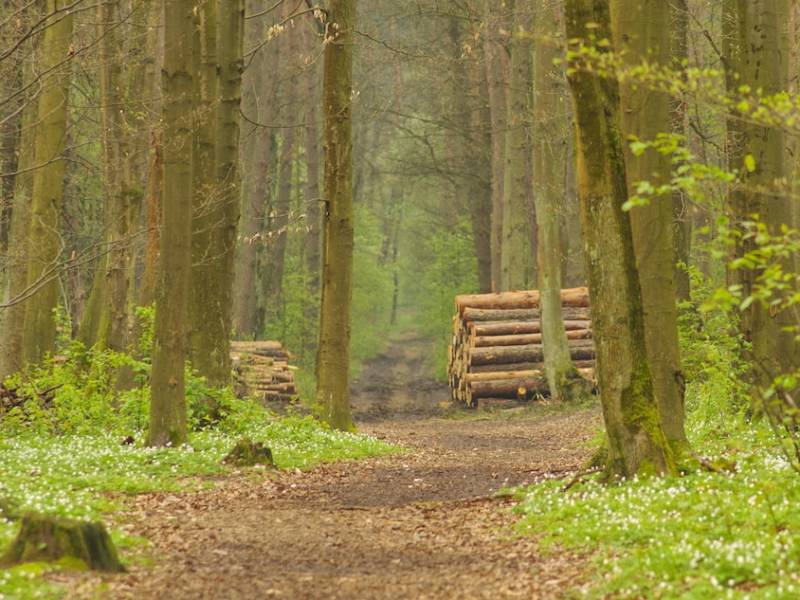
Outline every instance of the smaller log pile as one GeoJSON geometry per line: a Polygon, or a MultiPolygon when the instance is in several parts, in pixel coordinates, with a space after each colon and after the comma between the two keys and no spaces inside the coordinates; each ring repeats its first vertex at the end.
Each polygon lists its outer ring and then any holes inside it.
{"type": "MultiPolygon", "coordinates": [[[[456,298],[457,313],[453,319],[453,335],[448,357],[448,376],[453,401],[475,408],[479,399],[514,399],[525,400],[548,392],[544,366],[539,292],[534,290],[493,294],[463,295],[456,298]]],[[[572,359],[581,374],[588,379],[594,379],[595,353],[589,311],[588,288],[562,289],[562,307],[572,359]]]]}
{"type": "Polygon", "coordinates": [[[293,371],[297,368],[289,365],[290,353],[284,349],[281,343],[276,341],[257,341],[253,342],[231,342],[231,356],[238,386],[244,389],[240,395],[255,396],[267,402],[279,401],[286,402],[293,400],[297,393],[293,371]]]}

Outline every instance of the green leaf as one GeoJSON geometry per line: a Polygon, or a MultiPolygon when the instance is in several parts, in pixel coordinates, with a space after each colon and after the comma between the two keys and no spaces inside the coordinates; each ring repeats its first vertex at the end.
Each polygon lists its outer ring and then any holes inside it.
{"type": "Polygon", "coordinates": [[[756,162],[754,156],[751,154],[747,154],[744,159],[744,164],[746,169],[749,173],[753,173],[756,169],[756,162]]]}

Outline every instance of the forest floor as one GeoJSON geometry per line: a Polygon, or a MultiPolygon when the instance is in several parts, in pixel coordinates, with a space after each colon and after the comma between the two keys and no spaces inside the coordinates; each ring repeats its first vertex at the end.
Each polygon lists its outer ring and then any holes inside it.
{"type": "Polygon", "coordinates": [[[516,536],[512,500],[494,495],[500,489],[578,470],[589,455],[589,444],[599,424],[598,410],[584,409],[565,413],[543,408],[518,408],[486,414],[442,415],[448,399],[447,389],[425,375],[426,342],[410,334],[394,340],[385,353],[367,364],[353,391],[354,410],[361,431],[404,446],[409,452],[381,458],[327,465],[308,472],[290,471],[255,476],[242,473],[216,481],[215,488],[193,493],[160,493],[137,496],[116,520],[128,532],[151,540],[155,564],[132,565],[125,575],[99,579],[94,576],[60,574],[52,577],[69,588],[68,597],[157,598],[458,598],[557,597],[585,581],[587,569],[584,558],[564,553],[541,554],[534,537],[516,536]]]}

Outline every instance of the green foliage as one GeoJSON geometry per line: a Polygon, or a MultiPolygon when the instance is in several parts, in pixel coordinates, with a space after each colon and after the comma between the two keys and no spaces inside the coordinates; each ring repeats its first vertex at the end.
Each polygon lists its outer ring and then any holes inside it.
{"type": "Polygon", "coordinates": [[[403,304],[417,307],[411,318],[415,321],[410,326],[416,328],[421,335],[433,340],[432,357],[434,374],[441,379],[446,379],[447,348],[452,336],[452,319],[454,312],[454,300],[456,295],[478,292],[478,277],[470,224],[468,219],[461,219],[455,227],[447,231],[439,230],[429,236],[419,234],[430,228],[428,215],[422,211],[411,215],[411,223],[408,229],[414,236],[413,243],[409,239],[406,257],[407,263],[403,264],[403,276],[414,281],[404,287],[403,304]]]}
{"type": "Polygon", "coordinates": [[[525,532],[541,534],[546,545],[596,552],[597,582],[588,597],[657,598],[786,598],[800,595],[800,542],[800,516],[795,508],[800,498],[800,482],[785,459],[768,452],[742,449],[763,447],[767,430],[733,427],[728,430],[729,438],[706,445],[696,436],[693,441],[710,450],[724,446],[735,460],[730,471],[696,473],[686,477],[640,479],[609,487],[592,480],[563,493],[561,482],[552,481],[518,492],[523,501],[519,508],[524,517],[519,527],[525,532]]]}

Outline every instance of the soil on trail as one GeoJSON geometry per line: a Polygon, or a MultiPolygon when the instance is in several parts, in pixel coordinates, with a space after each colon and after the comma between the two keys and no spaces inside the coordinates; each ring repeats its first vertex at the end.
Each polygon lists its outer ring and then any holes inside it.
{"type": "MultiPolygon", "coordinates": [[[[127,531],[151,540],[157,561],[154,567],[133,567],[128,574],[104,578],[103,597],[185,599],[331,598],[340,599],[423,598],[552,598],[580,584],[585,574],[585,560],[568,554],[541,555],[534,537],[518,537],[514,530],[513,500],[493,497],[498,489],[580,469],[590,452],[588,443],[599,423],[598,411],[589,409],[569,414],[549,414],[544,410],[515,409],[492,415],[455,418],[419,418],[434,411],[448,391],[435,384],[422,392],[396,376],[407,372],[420,380],[418,357],[412,350],[419,342],[410,337],[367,366],[356,393],[358,414],[368,419],[359,429],[409,448],[409,453],[376,459],[323,466],[312,471],[227,477],[215,489],[193,494],[152,494],[140,496],[119,520],[127,531]],[[381,393],[404,418],[378,421],[381,393]]],[[[68,580],[71,597],[96,597],[96,575],[68,580]]]]}
{"type": "Polygon", "coordinates": [[[395,337],[382,353],[365,364],[361,374],[351,385],[351,402],[354,418],[361,423],[379,420],[416,418],[442,414],[442,403],[448,403],[449,393],[445,384],[436,380],[431,374],[428,364],[432,344],[411,330],[395,337]]]}

